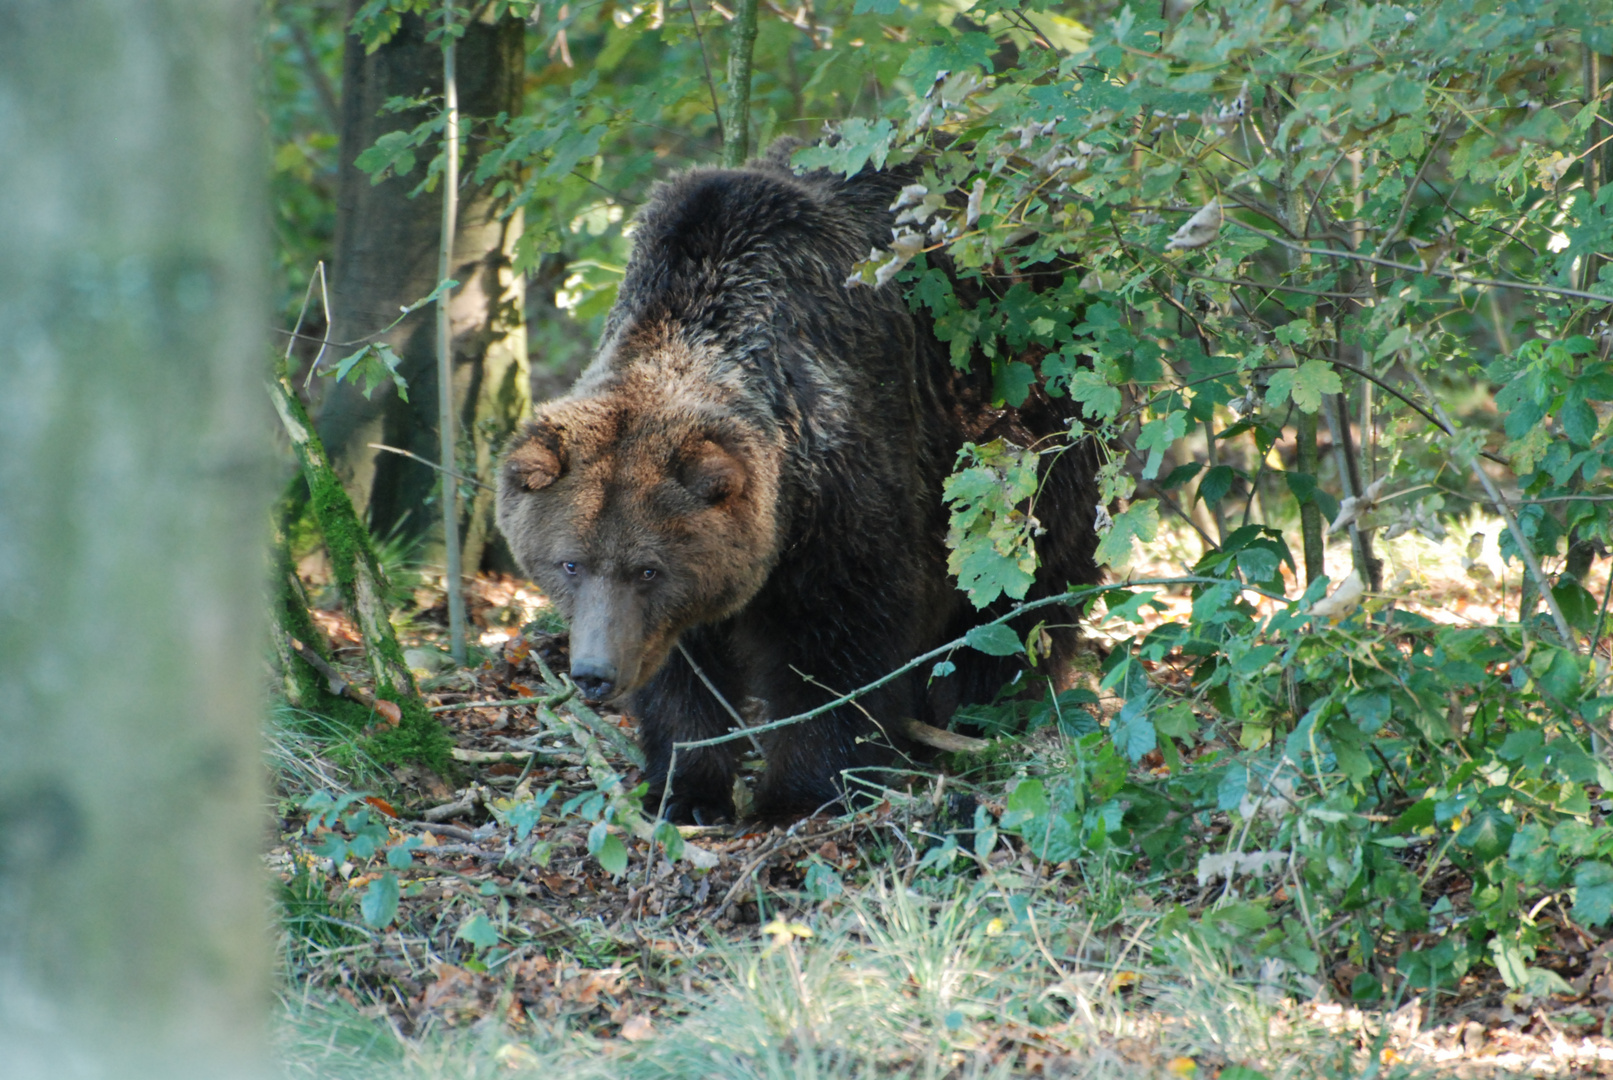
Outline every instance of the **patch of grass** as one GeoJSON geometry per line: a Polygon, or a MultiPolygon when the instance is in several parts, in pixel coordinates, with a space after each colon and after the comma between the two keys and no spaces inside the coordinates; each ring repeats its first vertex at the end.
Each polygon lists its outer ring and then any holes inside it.
{"type": "MultiPolygon", "coordinates": [[[[1099,931],[1084,906],[1060,902],[1052,889],[1000,875],[967,888],[939,879],[920,889],[883,874],[839,905],[825,906],[794,924],[774,923],[758,942],[712,943],[707,985],[671,993],[659,1013],[634,1033],[640,1041],[590,1039],[538,1018],[518,1034],[493,1021],[466,1029],[429,1028],[408,1039],[344,1003],[298,998],[284,1002],[277,1040],[289,1076],[360,1078],[517,1075],[644,1080],[715,1076],[761,1080],[845,1077],[987,1078],[1040,1073],[1098,1080],[1208,1075],[1235,1065],[1266,1079],[1365,1076],[1366,1055],[1308,1021],[1292,1001],[1231,979],[1222,960],[1207,951],[1184,947],[1157,961],[1146,935],[1155,917],[1141,911],[1099,931]]],[[[1376,1076],[1409,1077],[1408,1066],[1396,1064],[1376,1076]]]]}

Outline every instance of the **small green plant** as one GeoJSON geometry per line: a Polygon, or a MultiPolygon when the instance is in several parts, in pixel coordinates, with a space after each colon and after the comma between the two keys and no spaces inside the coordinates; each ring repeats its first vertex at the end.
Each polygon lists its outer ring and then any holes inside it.
{"type": "Polygon", "coordinates": [[[310,796],[302,806],[309,813],[304,828],[308,836],[325,833],[321,843],[312,849],[313,854],[329,860],[338,867],[350,859],[366,864],[379,855],[383,855],[387,869],[372,877],[360,902],[361,915],[366,924],[377,929],[386,927],[396,918],[400,896],[400,885],[396,871],[409,869],[413,864],[412,851],[422,845],[419,836],[393,840],[385,816],[371,806],[366,793],[348,793],[337,796],[323,790],[310,796]]]}

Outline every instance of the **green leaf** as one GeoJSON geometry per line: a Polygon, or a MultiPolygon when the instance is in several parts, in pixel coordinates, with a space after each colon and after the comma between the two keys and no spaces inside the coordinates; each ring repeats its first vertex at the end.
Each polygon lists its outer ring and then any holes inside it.
{"type": "Polygon", "coordinates": [[[977,650],[992,656],[1008,656],[1024,652],[1024,644],[1016,633],[1007,625],[1000,623],[974,627],[965,636],[966,644],[977,650]]]}
{"type": "Polygon", "coordinates": [[[1171,490],[1181,485],[1196,476],[1205,466],[1200,462],[1190,462],[1173,469],[1158,485],[1162,490],[1171,490]]]}
{"type": "Polygon", "coordinates": [[[1593,632],[1599,609],[1599,603],[1589,592],[1572,579],[1562,581],[1551,589],[1553,596],[1567,621],[1574,629],[1584,632],[1593,632]]]}
{"type": "Polygon", "coordinates": [[[1128,702],[1111,724],[1110,734],[1115,746],[1135,764],[1157,747],[1156,727],[1148,714],[1150,695],[1146,694],[1128,702]]]}
{"type": "Polygon", "coordinates": [[[401,870],[410,869],[413,865],[412,850],[420,846],[422,842],[421,837],[411,837],[401,842],[392,845],[387,849],[386,862],[391,869],[401,870]]]}
{"type": "Polygon", "coordinates": [[[1178,701],[1153,713],[1152,718],[1155,729],[1158,733],[1174,738],[1182,738],[1192,734],[1198,730],[1199,724],[1190,702],[1178,701]]]}
{"type": "Polygon", "coordinates": [[[400,891],[399,880],[395,874],[387,872],[373,879],[367,887],[360,904],[361,916],[367,925],[379,929],[389,925],[395,918],[398,910],[400,891]]]}
{"type": "Polygon", "coordinates": [[[1319,486],[1315,477],[1305,473],[1295,472],[1284,472],[1284,476],[1290,490],[1301,504],[1314,501],[1328,522],[1337,518],[1339,508],[1338,500],[1319,486]]]}
{"type": "Polygon", "coordinates": [[[1034,544],[1035,522],[1023,507],[1037,490],[1038,458],[1035,452],[1021,449],[999,439],[983,445],[966,444],[959,457],[967,463],[945,481],[942,497],[951,507],[948,567],[976,607],[984,607],[1002,595],[1021,600],[1034,580],[1037,563],[1034,544]]]}
{"type": "Polygon", "coordinates": [[[462,921],[455,934],[456,939],[466,941],[479,951],[483,951],[497,945],[500,940],[500,935],[485,913],[479,911],[462,921]]]}
{"type": "Polygon", "coordinates": [[[1201,480],[1196,491],[1195,499],[1203,499],[1207,505],[1216,505],[1229,493],[1236,472],[1231,466],[1219,465],[1209,469],[1201,480]]]}
{"type": "Polygon", "coordinates": [[[791,163],[799,168],[821,168],[840,172],[849,179],[871,162],[875,168],[883,168],[896,134],[895,125],[888,119],[871,120],[855,116],[838,124],[839,139],[831,145],[828,141],[811,144],[795,151],[791,163]]]}
{"type": "Polygon", "coordinates": [[[607,835],[594,853],[603,868],[614,877],[620,877],[626,870],[628,858],[627,850],[622,840],[614,835],[607,835]]]}
{"type": "Polygon", "coordinates": [[[803,890],[810,899],[816,902],[823,902],[841,894],[844,888],[842,880],[835,870],[815,857],[808,867],[803,883],[803,890]]]}
{"type": "Polygon", "coordinates": [[[1497,936],[1490,941],[1489,947],[1498,973],[1508,987],[1517,990],[1525,986],[1528,980],[1528,958],[1523,948],[1517,940],[1501,936],[1497,936]]]}
{"type": "Polygon", "coordinates": [[[1400,836],[1432,827],[1435,823],[1436,802],[1433,798],[1424,798],[1413,804],[1387,825],[1389,831],[1400,836]]]}
{"type": "Polygon", "coordinates": [[[1575,899],[1572,911],[1574,918],[1584,925],[1598,927],[1606,924],[1613,915],[1613,865],[1603,862],[1583,862],[1575,872],[1575,899]]]}
{"type": "Polygon", "coordinates": [[[448,278],[437,283],[430,293],[410,304],[405,308],[405,312],[412,312],[436,301],[446,293],[457,287],[460,283],[456,279],[448,278]]]}
{"type": "Polygon", "coordinates": [[[1157,609],[1161,609],[1161,605],[1154,602],[1159,592],[1148,590],[1142,590],[1129,594],[1122,593],[1118,594],[1127,597],[1123,603],[1113,603],[1114,593],[1106,594],[1107,616],[1113,618],[1133,623],[1141,623],[1143,619],[1140,612],[1142,606],[1151,604],[1157,609]]]}
{"type": "Polygon", "coordinates": [[[1248,791],[1248,772],[1244,765],[1234,763],[1227,768],[1217,786],[1216,796],[1218,808],[1224,811],[1236,809],[1242,802],[1248,791]]]}
{"type": "Polygon", "coordinates": [[[661,844],[669,860],[675,861],[682,857],[685,849],[685,841],[677,826],[671,822],[663,820],[657,824],[652,835],[652,839],[661,844]]]}
{"type": "Polygon", "coordinates": [[[1068,379],[1068,391],[1072,399],[1081,404],[1090,419],[1097,420],[1113,419],[1119,412],[1122,402],[1121,391],[1096,372],[1084,369],[1073,372],[1068,379]]]}
{"type": "Polygon", "coordinates": [[[358,154],[354,160],[355,167],[370,176],[372,184],[378,184],[385,179],[389,171],[399,176],[405,176],[412,171],[416,163],[415,143],[411,132],[399,130],[385,133],[378,138],[376,143],[358,154]]]}
{"type": "Polygon", "coordinates": [[[1040,816],[1048,813],[1049,803],[1045,787],[1040,779],[1021,779],[1009,793],[1004,811],[1011,813],[1032,816],[1040,816]]]}
{"type": "Polygon", "coordinates": [[[1143,426],[1135,443],[1138,450],[1148,452],[1141,475],[1146,479],[1153,479],[1157,474],[1163,460],[1164,453],[1185,434],[1188,417],[1186,411],[1174,411],[1163,417],[1153,420],[1143,426]]]}
{"type": "Polygon", "coordinates": [[[1506,852],[1516,827],[1516,820],[1509,814],[1495,807],[1487,807],[1476,814],[1468,824],[1461,829],[1456,838],[1457,845],[1472,852],[1480,861],[1487,861],[1506,852]]]}
{"type": "Polygon", "coordinates": [[[1095,557],[1100,564],[1109,566],[1117,573],[1123,572],[1132,557],[1132,543],[1134,539],[1145,543],[1153,541],[1157,535],[1159,526],[1157,500],[1148,499],[1135,502],[1124,511],[1113,518],[1113,524],[1098,544],[1095,557]]]}
{"type": "Polygon", "coordinates": [[[1030,365],[1016,360],[996,367],[994,371],[994,385],[993,394],[996,401],[1004,403],[1011,407],[1017,408],[1023,405],[1036,381],[1036,372],[1030,365]]]}
{"type": "Polygon", "coordinates": [[[333,376],[339,382],[347,380],[360,385],[365,398],[370,398],[375,388],[389,378],[394,384],[401,400],[408,401],[407,382],[398,369],[402,361],[389,344],[382,342],[368,344],[343,359],[332,369],[327,369],[325,374],[333,376]]]}
{"type": "Polygon", "coordinates": [[[1343,389],[1342,383],[1337,373],[1331,365],[1321,360],[1307,360],[1296,370],[1291,391],[1295,404],[1306,413],[1316,413],[1321,407],[1323,396],[1341,393],[1343,389]]]}
{"type": "Polygon", "coordinates": [[[1558,412],[1558,419],[1562,426],[1564,432],[1575,445],[1582,447],[1589,447],[1593,441],[1599,426],[1596,414],[1582,394],[1571,391],[1558,412]]]}

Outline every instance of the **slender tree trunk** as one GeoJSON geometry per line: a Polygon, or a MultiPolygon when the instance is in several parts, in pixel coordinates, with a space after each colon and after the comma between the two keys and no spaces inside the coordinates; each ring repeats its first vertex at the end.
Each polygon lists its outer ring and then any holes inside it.
{"type": "MultiPolygon", "coordinates": [[[[411,128],[428,115],[424,109],[382,114],[388,97],[443,93],[443,53],[419,17],[406,16],[399,34],[372,54],[352,35],[345,51],[337,227],[332,282],[332,341],[354,341],[375,333],[396,318],[399,308],[428,294],[436,286],[442,192],[408,197],[424,176],[424,164],[405,177],[390,177],[376,185],[354,165],[355,157],[388,131],[411,128]]],[[[519,215],[504,220],[490,187],[462,189],[449,276],[458,281],[450,306],[459,471],[488,481],[500,446],[530,409],[530,381],[523,319],[523,282],[510,265],[521,226],[519,215]]],[[[319,431],[355,505],[379,539],[394,533],[426,539],[428,557],[441,558],[440,510],[432,498],[440,476],[417,461],[370,448],[375,442],[408,450],[431,462],[440,460],[434,311],[428,304],[382,337],[401,357],[411,401],[405,403],[385,387],[368,399],[349,384],[330,387],[318,412],[319,431]]],[[[471,24],[457,46],[459,96],[471,154],[462,174],[471,175],[487,117],[520,109],[524,61],[524,27],[518,19],[471,24]]],[[[464,567],[477,570],[492,537],[492,500],[466,492],[466,513],[461,515],[464,567]]]]}
{"type": "Polygon", "coordinates": [[[725,166],[734,168],[743,164],[749,152],[748,146],[752,64],[757,27],[758,0],[737,0],[734,17],[730,30],[730,46],[727,69],[727,102],[723,127],[723,144],[722,159],[725,166]]]}
{"type": "MultiPolygon", "coordinates": [[[[1325,573],[1325,552],[1324,531],[1326,523],[1318,503],[1313,498],[1300,502],[1300,509],[1303,558],[1307,585],[1325,573]]],[[[1319,475],[1318,420],[1315,414],[1296,411],[1297,468],[1300,473],[1309,474],[1314,480],[1319,475]]]]}
{"type": "Polygon", "coordinates": [[[270,998],[262,851],[265,823],[261,739],[269,411],[262,395],[266,315],[262,136],[252,97],[254,6],[239,0],[13,0],[0,22],[0,387],[0,808],[0,1073],[8,1080],[254,1078],[267,1076],[264,1022],[270,998]]]}

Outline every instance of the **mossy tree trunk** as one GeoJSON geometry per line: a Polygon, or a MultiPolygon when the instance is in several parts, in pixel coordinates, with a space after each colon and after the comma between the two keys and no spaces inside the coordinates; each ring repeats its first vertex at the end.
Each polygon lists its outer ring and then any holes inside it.
{"type": "Polygon", "coordinates": [[[392,702],[400,708],[396,723],[380,723],[374,738],[374,753],[382,761],[416,760],[441,772],[448,772],[451,741],[440,723],[428,712],[420,697],[391,625],[386,581],[367,530],[363,527],[302,404],[284,377],[270,381],[270,394],[307,480],[311,507],[324,539],[333,573],[348,610],[360,630],[377,699],[392,702]]]}
{"type": "MultiPolygon", "coordinates": [[[[436,287],[442,192],[409,196],[423,178],[424,163],[405,177],[390,176],[377,185],[354,164],[356,157],[387,132],[411,129],[427,117],[426,110],[382,113],[388,98],[443,94],[443,52],[419,16],[405,16],[399,34],[371,54],[350,34],[345,52],[336,237],[331,286],[331,340],[345,343],[368,337],[394,321],[401,306],[417,301],[436,287]]],[[[504,207],[488,186],[462,186],[449,276],[459,282],[451,301],[454,400],[459,430],[457,471],[490,482],[497,452],[532,406],[523,314],[525,286],[511,265],[521,217],[500,218],[504,207]]],[[[379,338],[394,348],[410,388],[407,403],[386,387],[369,399],[350,384],[331,386],[318,410],[318,429],[351,499],[378,538],[397,533],[424,540],[429,557],[441,556],[440,508],[429,501],[441,477],[421,462],[372,448],[374,442],[405,449],[428,461],[438,461],[438,381],[435,370],[435,307],[427,304],[379,338]]],[[[524,25],[516,19],[472,23],[457,46],[459,95],[468,152],[462,175],[472,176],[490,116],[519,111],[524,73],[524,25]]],[[[463,490],[463,565],[472,573],[480,566],[494,537],[491,489],[463,490]]]]}
{"type": "Polygon", "coordinates": [[[270,415],[259,391],[267,314],[263,152],[252,90],[254,5],[237,0],[31,2],[5,4],[0,44],[0,399],[0,896],[0,1074],[11,1080],[99,1077],[176,1080],[267,1077],[266,1016],[271,997],[262,848],[266,826],[261,755],[264,549],[270,415]]]}

